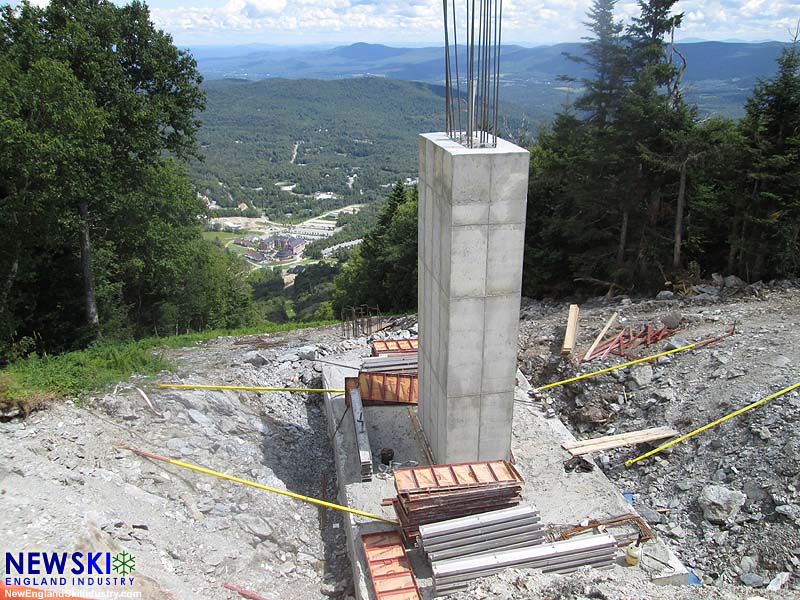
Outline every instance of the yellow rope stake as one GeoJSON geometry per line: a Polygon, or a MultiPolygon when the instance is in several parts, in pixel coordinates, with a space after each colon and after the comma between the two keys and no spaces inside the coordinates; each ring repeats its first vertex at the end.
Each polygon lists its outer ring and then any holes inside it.
{"type": "Polygon", "coordinates": [[[800,388],[800,381],[764,398],[731,413],[717,420],[707,424],[689,433],[668,442],[640,456],[625,462],[625,466],[629,467],[636,463],[695,435],[711,428],[765,403],[771,400],[781,396],[795,389],[800,388]]]}
{"type": "Polygon", "coordinates": [[[158,384],[157,388],[192,389],[232,390],[257,391],[297,392],[320,393],[328,392],[333,393],[344,393],[345,389],[318,389],[296,388],[263,387],[241,386],[208,385],[190,384],[158,384]]]}
{"type": "Polygon", "coordinates": [[[304,502],[321,506],[392,524],[398,524],[398,521],[367,512],[361,511],[344,506],[328,502],[311,497],[272,487],[236,477],[199,466],[128,447],[122,445],[118,448],[125,449],[144,457],[172,464],[176,466],[192,470],[209,475],[293,498],[304,502]]]}
{"type": "Polygon", "coordinates": [[[727,335],[716,338],[711,338],[683,346],[679,348],[666,351],[646,357],[603,369],[590,373],[581,375],[542,386],[535,388],[535,391],[541,391],[576,381],[588,378],[644,362],[650,361],[657,358],[683,351],[713,342],[733,334],[733,329],[727,335]]]}

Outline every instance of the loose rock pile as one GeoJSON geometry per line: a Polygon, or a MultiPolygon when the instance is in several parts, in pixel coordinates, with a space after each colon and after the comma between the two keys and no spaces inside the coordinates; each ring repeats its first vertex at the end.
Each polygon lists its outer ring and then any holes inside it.
{"type": "MultiPolygon", "coordinates": [[[[616,574],[584,568],[576,572],[565,576],[544,574],[529,570],[508,570],[499,575],[476,581],[459,598],[463,600],[548,600],[556,599],[585,600],[603,599],[608,600],[656,599],[661,600],[762,600],[761,596],[754,594],[743,594],[741,588],[722,586],[714,589],[682,586],[660,586],[641,580],[625,578],[616,574]]],[[[794,597],[788,594],[769,594],[769,598],[777,600],[794,597]]]]}
{"type": "MultiPolygon", "coordinates": [[[[133,381],[147,393],[157,414],[132,387],[124,385],[112,393],[81,403],[58,403],[25,419],[0,424],[0,526],[7,551],[38,549],[70,552],[82,538],[93,539],[92,550],[102,546],[123,549],[135,555],[143,598],[219,599],[236,597],[221,586],[226,581],[272,598],[344,598],[353,592],[341,516],[330,510],[321,533],[319,508],[291,499],[145,459],[115,447],[120,443],[301,494],[336,500],[335,474],[320,394],[267,393],[196,390],[156,390],[145,383],[133,381]]],[[[167,351],[179,367],[176,373],[163,373],[160,381],[279,387],[320,387],[321,364],[310,360],[353,347],[365,348],[365,341],[341,341],[332,329],[302,332],[306,340],[284,336],[217,339],[189,349],[167,351]]]]}
{"type": "MultiPolygon", "coordinates": [[[[670,543],[681,559],[705,582],[741,584],[758,588],[800,572],[800,394],[795,391],[711,429],[627,469],[623,463],[653,447],[648,444],[591,455],[623,491],[632,491],[634,505],[670,543]]],[[[588,347],[595,333],[613,311],[619,311],[622,324],[663,324],[679,315],[681,339],[672,339],[673,347],[722,334],[737,321],[737,334],[716,344],[548,390],[543,396],[544,408],[559,416],[581,439],[668,425],[684,434],[800,380],[800,333],[794,324],[800,322],[800,283],[790,282],[745,287],[732,280],[722,281],[714,289],[736,291],[736,298],[723,300],[725,294],[717,294],[711,307],[709,298],[663,301],[602,300],[581,306],[583,336],[577,348],[588,347]]],[[[521,326],[520,365],[536,386],[623,362],[619,357],[577,364],[560,358],[555,348],[560,344],[566,317],[566,305],[528,304],[521,326]]],[[[800,590],[797,579],[788,579],[783,588],[800,590]]],[[[651,354],[666,349],[654,345],[651,354]]]]}

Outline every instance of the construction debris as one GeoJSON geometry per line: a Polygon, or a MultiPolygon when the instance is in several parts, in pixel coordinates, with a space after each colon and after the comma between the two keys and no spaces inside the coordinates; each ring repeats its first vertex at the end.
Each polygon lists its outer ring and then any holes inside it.
{"type": "Polygon", "coordinates": [[[543,543],[545,534],[538,508],[531,505],[521,505],[513,508],[494,511],[420,526],[420,534],[417,541],[421,550],[427,554],[431,563],[452,558],[488,553],[543,543]]]}
{"type": "Polygon", "coordinates": [[[421,600],[420,592],[401,537],[396,531],[362,534],[361,539],[375,594],[376,600],[421,600]]]}
{"type": "Polygon", "coordinates": [[[235,592],[242,596],[242,597],[247,598],[250,600],[269,600],[263,596],[259,595],[254,592],[250,591],[228,583],[224,583],[223,587],[227,589],[235,592]]]}
{"type": "Polygon", "coordinates": [[[513,466],[505,460],[399,468],[394,470],[397,496],[390,500],[397,514],[406,540],[413,542],[419,533],[419,525],[516,506],[521,500],[522,478],[513,466]]]}
{"type": "Polygon", "coordinates": [[[574,349],[575,345],[579,315],[579,306],[572,303],[569,307],[568,321],[564,341],[562,345],[561,354],[564,355],[570,355],[574,349]]]}
{"type": "Polygon", "coordinates": [[[566,442],[562,444],[562,448],[569,451],[573,456],[577,456],[645,442],[658,440],[679,435],[676,430],[666,427],[659,427],[596,438],[573,442],[566,442]]]}
{"type": "Polygon", "coordinates": [[[537,387],[533,391],[537,392],[556,387],[563,386],[570,383],[594,377],[638,364],[653,361],[659,358],[680,352],[695,348],[699,348],[724,339],[735,334],[735,328],[733,328],[726,333],[720,336],[706,339],[652,355],[602,369],[585,374],[579,375],[537,387]]]}
{"type": "Polygon", "coordinates": [[[433,566],[433,580],[437,595],[442,595],[464,588],[471,580],[500,572],[505,569],[525,567],[538,569],[546,573],[568,573],[585,566],[604,567],[611,566],[617,554],[617,541],[611,534],[587,536],[576,539],[509,550],[483,555],[470,556],[437,562],[433,566]]]}
{"type": "Polygon", "coordinates": [[[574,456],[564,462],[564,468],[565,472],[580,472],[578,473],[592,472],[595,467],[594,463],[580,456],[574,456]]]}
{"type": "Polygon", "coordinates": [[[611,353],[628,358],[637,358],[627,352],[638,347],[645,347],[674,335],[676,331],[665,326],[655,329],[648,324],[635,334],[632,327],[625,327],[616,335],[599,343],[596,339],[594,345],[585,353],[582,360],[588,361],[598,357],[605,358],[611,353]]]}
{"type": "Polygon", "coordinates": [[[623,547],[637,541],[644,542],[654,539],[655,535],[647,523],[641,516],[633,513],[610,517],[606,519],[592,519],[580,525],[562,530],[559,534],[560,540],[566,540],[571,538],[576,535],[584,533],[591,530],[596,530],[601,533],[606,533],[609,528],[628,527],[632,527],[634,532],[626,536],[617,535],[615,538],[619,547],[623,547]]]}
{"type": "Polygon", "coordinates": [[[599,333],[592,344],[589,349],[584,355],[583,360],[587,360],[587,356],[591,356],[602,339],[603,337],[617,319],[618,313],[615,312],[609,319],[599,333]]]}

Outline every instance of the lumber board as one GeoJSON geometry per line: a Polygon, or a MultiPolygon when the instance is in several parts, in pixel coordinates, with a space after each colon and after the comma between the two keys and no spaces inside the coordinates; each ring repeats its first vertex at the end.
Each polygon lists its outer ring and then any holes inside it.
{"type": "Polygon", "coordinates": [[[568,321],[565,336],[561,351],[561,355],[569,355],[574,351],[579,315],[579,306],[575,304],[569,305],[568,321]]]}
{"type": "Polygon", "coordinates": [[[630,445],[672,437],[679,434],[676,430],[666,427],[658,427],[638,431],[630,432],[575,442],[567,442],[562,444],[562,448],[569,451],[573,456],[577,456],[594,452],[630,445]]]}
{"type": "Polygon", "coordinates": [[[670,427],[659,427],[639,430],[595,438],[571,442],[566,442],[561,446],[566,449],[576,448],[594,445],[611,441],[625,440],[633,438],[644,437],[661,433],[668,434],[673,434],[677,433],[670,427]]]}
{"type": "Polygon", "coordinates": [[[618,312],[614,312],[606,323],[603,328],[597,336],[587,352],[584,354],[583,359],[584,361],[591,357],[592,353],[599,344],[607,332],[616,320],[618,316],[618,312]]]}

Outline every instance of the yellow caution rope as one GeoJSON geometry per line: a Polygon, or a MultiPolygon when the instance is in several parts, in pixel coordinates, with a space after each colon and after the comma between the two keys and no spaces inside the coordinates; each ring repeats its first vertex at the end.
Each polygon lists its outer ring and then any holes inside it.
{"type": "Polygon", "coordinates": [[[158,384],[157,388],[189,389],[233,390],[254,391],[300,392],[317,393],[344,393],[345,389],[319,389],[297,388],[264,387],[246,386],[205,385],[196,384],[158,384]]]}
{"type": "Polygon", "coordinates": [[[581,380],[641,363],[646,362],[668,355],[683,351],[700,346],[706,345],[734,334],[733,328],[730,332],[719,337],[703,340],[670,350],[603,369],[545,385],[535,388],[535,391],[542,391],[551,388],[563,385],[576,381],[581,380]]]}
{"type": "Polygon", "coordinates": [[[119,448],[128,450],[140,456],[168,463],[173,465],[231,481],[282,495],[287,496],[300,501],[354,514],[360,516],[393,524],[398,524],[398,521],[367,512],[361,511],[315,498],[276,488],[240,478],[199,466],[139,450],[120,444],[119,448]]]}
{"type": "Polygon", "coordinates": [[[638,462],[674,445],[735,417],[761,405],[771,400],[786,394],[800,387],[800,381],[764,398],[731,413],[723,417],[705,425],[687,434],[663,444],[652,450],[633,459],[626,461],[625,465],[629,467],[638,462]]]}

